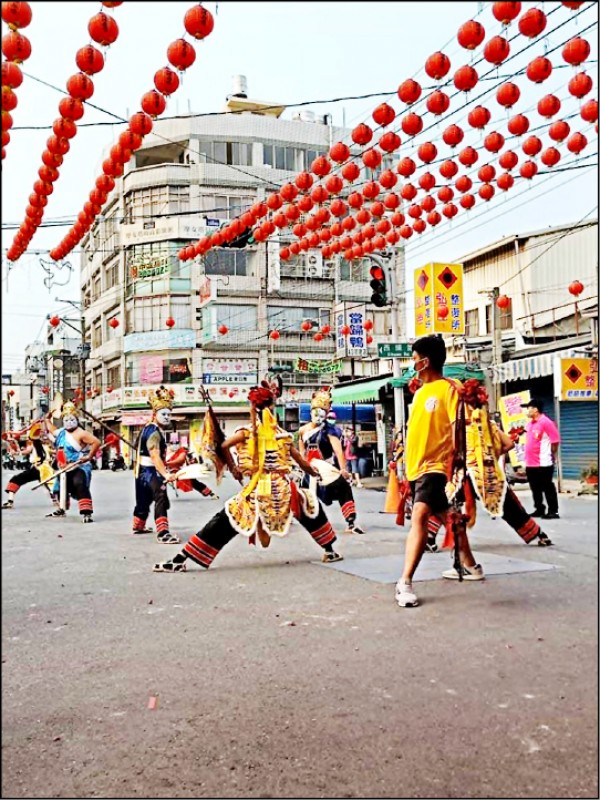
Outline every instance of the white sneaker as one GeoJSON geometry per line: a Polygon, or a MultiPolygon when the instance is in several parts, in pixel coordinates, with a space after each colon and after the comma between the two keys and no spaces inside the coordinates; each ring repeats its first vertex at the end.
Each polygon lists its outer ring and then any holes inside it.
{"type": "Polygon", "coordinates": [[[418,606],[418,599],[412,588],[412,584],[408,584],[400,581],[396,585],[395,596],[397,603],[400,607],[413,607],[418,606]]]}
{"type": "MultiPolygon", "coordinates": [[[[468,581],[479,581],[485,578],[481,565],[477,564],[469,568],[465,566],[462,567],[463,571],[463,580],[468,581]]],[[[459,576],[457,571],[453,566],[452,568],[443,572],[442,576],[447,579],[459,580],[459,576]]]]}

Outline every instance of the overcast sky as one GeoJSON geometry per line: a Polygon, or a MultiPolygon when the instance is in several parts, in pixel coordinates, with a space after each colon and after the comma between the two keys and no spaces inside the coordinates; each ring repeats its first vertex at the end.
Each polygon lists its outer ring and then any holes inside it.
{"type": "MultiPolygon", "coordinates": [[[[232,75],[245,74],[250,98],[286,104],[327,100],[307,107],[320,114],[332,114],[334,124],[352,126],[371,119],[372,109],[385,99],[400,113],[405,108],[396,96],[334,102],[335,98],[396,91],[402,81],[412,76],[427,86],[433,83],[422,70],[428,56],[441,49],[453,62],[449,78],[458,67],[481,57],[481,47],[473,55],[459,46],[455,36],[461,24],[474,17],[484,25],[487,38],[503,31],[491,12],[492,3],[247,3],[221,2],[204,4],[216,15],[214,32],[203,42],[196,43],[197,58],[168,104],[166,114],[222,111],[225,97],[232,92],[232,75]]],[[[32,57],[21,66],[28,76],[16,91],[19,102],[13,114],[14,125],[2,169],[2,301],[2,335],[3,372],[12,372],[22,364],[24,347],[41,335],[47,313],[63,312],[67,307],[54,299],[79,299],[78,268],[65,285],[44,286],[45,271],[40,263],[69,228],[39,228],[29,250],[8,272],[5,254],[15,233],[6,226],[21,223],[48,137],[68,77],[76,71],[75,52],[90,42],[86,23],[98,10],[98,3],[32,3],[33,21],[23,32],[32,43],[32,57]]],[[[480,200],[472,211],[410,240],[406,248],[408,272],[431,261],[453,262],[469,252],[502,237],[597,216],[597,167],[541,175],[529,186],[517,185],[488,204],[480,200]]],[[[102,110],[88,108],[81,123],[115,122],[106,111],[126,118],[139,109],[141,95],[153,88],[153,74],[166,63],[167,45],[184,34],[183,16],[193,3],[125,3],[111,11],[120,28],[119,38],[107,52],[105,69],[94,77],[95,91],[92,102],[102,110]]],[[[79,212],[99,172],[104,151],[113,144],[125,125],[81,126],[65,158],[43,222],[71,219],[79,212]]],[[[556,2],[540,3],[548,17],[548,34],[497,71],[508,78],[534,58],[547,52],[555,67],[563,64],[560,44],[575,35],[583,35],[593,47],[586,69],[595,81],[588,98],[597,96],[597,3],[585,2],[577,13],[556,2]]],[[[578,163],[597,163],[597,133],[577,115],[580,103],[569,95],[566,84],[578,69],[558,68],[544,84],[534,85],[523,75],[512,79],[521,87],[522,97],[512,113],[530,114],[532,130],[544,122],[535,109],[540,96],[553,92],[564,102],[558,118],[575,115],[569,124],[587,135],[590,142],[578,163]]],[[[443,119],[413,144],[405,138],[397,156],[413,155],[417,145],[429,138],[446,158],[453,154],[440,141],[444,128],[452,122],[465,127],[464,145],[482,146],[483,137],[466,124],[466,113],[457,97],[443,119]]],[[[496,103],[493,91],[482,101],[493,113],[486,133],[496,129],[508,136],[506,124],[510,115],[496,103]]],[[[518,34],[516,21],[507,29],[513,55],[530,42],[518,34]]],[[[563,144],[560,167],[576,163],[563,144]]],[[[474,97],[493,86],[488,80],[470,94],[474,97]]],[[[65,268],[53,277],[59,284],[70,275],[65,268]]],[[[494,158],[483,153],[473,171],[494,158]]],[[[481,77],[490,68],[486,62],[475,65],[481,77]]],[[[517,140],[506,141],[525,160],[517,140]]],[[[283,117],[289,119],[296,109],[288,108],[283,117]]],[[[542,131],[544,146],[553,144],[542,131]]],[[[78,267],[78,257],[72,253],[70,260],[78,267]]],[[[536,5],[524,2],[523,11],[536,5]]]]}

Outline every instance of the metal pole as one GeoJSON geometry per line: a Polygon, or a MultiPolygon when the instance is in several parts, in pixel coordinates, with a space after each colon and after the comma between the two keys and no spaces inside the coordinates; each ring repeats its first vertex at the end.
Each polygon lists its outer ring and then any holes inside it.
{"type": "Polygon", "coordinates": [[[499,411],[500,388],[500,384],[493,380],[496,376],[495,368],[501,364],[501,360],[502,342],[501,337],[500,310],[497,305],[497,300],[500,293],[499,287],[494,287],[491,293],[491,297],[492,307],[491,311],[492,345],[492,363],[493,395],[494,405],[492,411],[499,411]]]}

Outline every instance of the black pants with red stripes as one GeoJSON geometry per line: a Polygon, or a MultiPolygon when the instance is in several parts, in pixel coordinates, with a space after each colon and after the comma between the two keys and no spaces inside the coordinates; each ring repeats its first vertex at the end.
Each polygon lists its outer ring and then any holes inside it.
{"type": "MultiPolygon", "coordinates": [[[[335,501],[339,502],[342,513],[348,526],[352,527],[356,521],[356,509],[353,495],[351,487],[348,481],[341,476],[327,486],[317,485],[317,495],[320,501],[326,505],[330,505],[335,501]]],[[[308,476],[302,485],[308,487],[308,476]]]]}
{"type": "Polygon", "coordinates": [[[12,477],[5,488],[5,492],[10,492],[15,493],[24,485],[30,482],[37,481],[39,482],[40,478],[39,468],[33,467],[28,468],[28,469],[18,473],[12,477]]]}
{"type": "MultiPolygon", "coordinates": [[[[523,506],[512,488],[508,486],[504,501],[502,519],[510,525],[523,540],[525,543],[529,543],[540,533],[541,529],[536,520],[529,515],[523,506]]],[[[431,515],[428,522],[428,537],[435,537],[443,523],[437,516],[431,515]]]]}
{"type": "MultiPolygon", "coordinates": [[[[208,523],[184,545],[183,553],[200,566],[208,568],[224,546],[230,542],[238,533],[231,524],[224,508],[210,519],[208,523]]],[[[297,521],[306,529],[317,544],[325,549],[329,545],[336,541],[335,533],[322,507],[320,503],[317,516],[313,519],[309,518],[302,509],[297,521]]]]}
{"type": "Polygon", "coordinates": [[[71,496],[78,501],[79,513],[83,515],[88,515],[93,513],[93,507],[90,489],[90,481],[86,473],[83,469],[77,468],[66,473],[66,478],[67,496],[71,496]]]}
{"type": "Polygon", "coordinates": [[[144,530],[152,503],[154,503],[154,514],[157,534],[169,533],[169,523],[167,514],[170,504],[167,493],[167,486],[164,480],[154,468],[141,468],[139,477],[135,480],[136,498],[136,503],[133,514],[133,530],[144,530]]]}
{"type": "Polygon", "coordinates": [[[200,493],[205,497],[210,496],[213,494],[212,490],[208,486],[202,482],[196,479],[192,479],[191,484],[192,482],[193,489],[200,493]]]}

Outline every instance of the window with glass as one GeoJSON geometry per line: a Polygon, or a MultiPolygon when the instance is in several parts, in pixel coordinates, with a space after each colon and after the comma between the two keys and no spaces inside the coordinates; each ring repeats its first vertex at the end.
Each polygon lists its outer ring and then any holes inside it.
{"type": "Polygon", "coordinates": [[[208,217],[221,220],[232,219],[239,216],[251,207],[255,201],[255,197],[246,195],[239,196],[233,195],[218,195],[204,194],[200,196],[199,206],[199,210],[208,217]]]}
{"type": "Polygon", "coordinates": [[[478,336],[479,334],[479,311],[476,307],[476,309],[467,310],[465,313],[465,336],[469,337],[478,336]]]}
{"type": "Polygon", "coordinates": [[[370,265],[369,261],[364,259],[348,261],[342,257],[340,260],[340,280],[356,282],[368,282],[370,279],[370,265]]]}
{"type": "Polygon", "coordinates": [[[127,358],[125,369],[127,385],[154,385],[162,383],[168,384],[177,383],[191,383],[193,378],[192,374],[191,359],[182,351],[166,351],[141,354],[133,354],[127,358]]]}
{"type": "Polygon", "coordinates": [[[99,319],[93,322],[92,329],[92,333],[91,340],[93,348],[97,348],[102,346],[102,329],[101,320],[99,319]]]}
{"type": "Polygon", "coordinates": [[[233,248],[213,248],[204,255],[204,264],[205,274],[210,275],[227,275],[248,276],[248,256],[245,250],[233,248]]]}
{"type": "Polygon", "coordinates": [[[217,327],[224,325],[231,331],[257,331],[257,307],[253,305],[225,305],[218,304],[215,306],[216,312],[216,321],[217,327]]]}
{"type": "Polygon", "coordinates": [[[174,329],[189,329],[191,325],[191,310],[190,297],[168,296],[153,296],[151,297],[137,297],[132,301],[132,310],[127,314],[128,326],[128,332],[133,333],[167,330],[166,321],[171,316],[175,321],[174,329]]]}
{"type": "Polygon", "coordinates": [[[107,366],[106,377],[106,382],[107,386],[111,386],[114,388],[119,388],[121,385],[121,372],[120,361],[116,361],[107,366]]]}
{"type": "Polygon", "coordinates": [[[99,299],[101,295],[101,276],[99,271],[92,276],[91,291],[92,297],[92,301],[95,301],[99,299]]]}
{"type": "MultiPolygon", "coordinates": [[[[324,308],[301,306],[303,307],[269,305],[267,308],[267,316],[268,326],[270,330],[277,329],[282,332],[297,333],[303,333],[301,327],[301,323],[306,320],[310,320],[316,323],[320,327],[325,324],[330,324],[330,310],[324,308]]],[[[314,330],[308,334],[314,333],[314,330]]]]}
{"type": "Polygon", "coordinates": [[[107,290],[112,288],[117,285],[118,285],[119,259],[117,258],[108,264],[105,270],[105,289],[107,290]]]}

